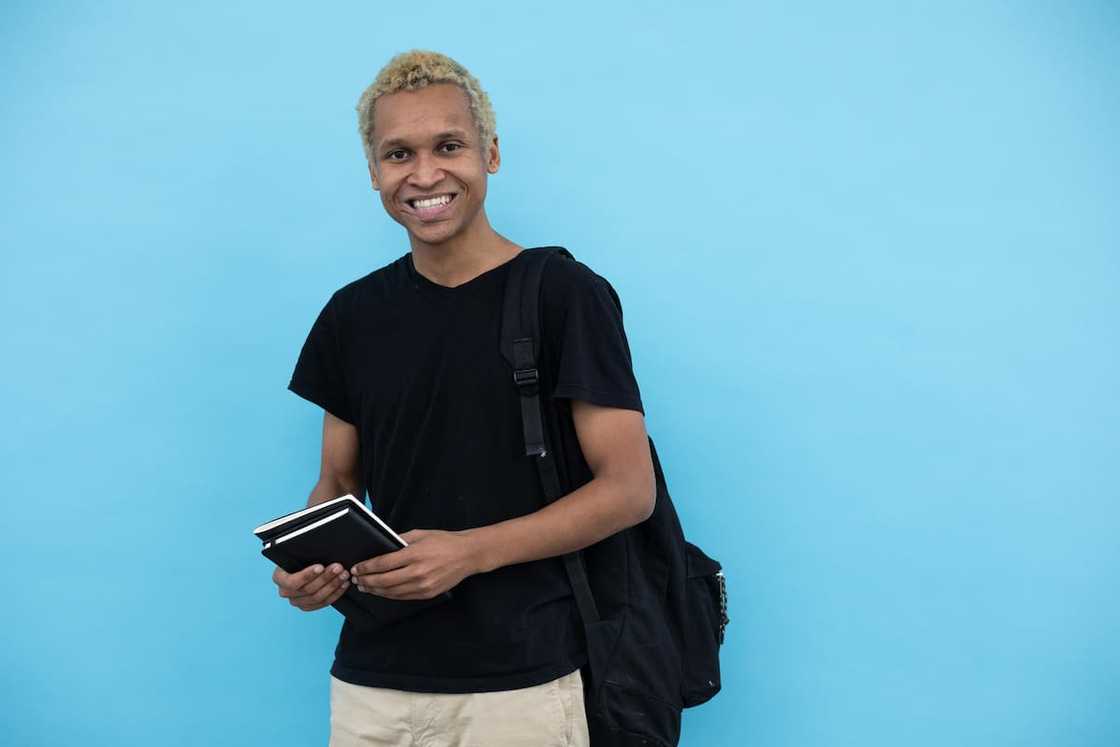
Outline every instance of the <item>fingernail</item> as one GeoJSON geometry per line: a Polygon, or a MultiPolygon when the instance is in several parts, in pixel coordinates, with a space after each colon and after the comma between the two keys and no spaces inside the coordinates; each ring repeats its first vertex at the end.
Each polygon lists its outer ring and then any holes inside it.
{"type": "Polygon", "coordinates": [[[323,567],[321,566],[316,565],[314,569],[314,573],[318,574],[323,572],[323,567]]]}

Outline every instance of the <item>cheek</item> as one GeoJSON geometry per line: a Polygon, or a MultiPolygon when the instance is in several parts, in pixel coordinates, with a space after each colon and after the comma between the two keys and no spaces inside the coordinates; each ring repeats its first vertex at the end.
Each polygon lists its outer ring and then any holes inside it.
{"type": "Polygon", "coordinates": [[[487,173],[484,170],[474,183],[475,187],[476,196],[480,201],[487,195],[488,177],[487,173]]]}

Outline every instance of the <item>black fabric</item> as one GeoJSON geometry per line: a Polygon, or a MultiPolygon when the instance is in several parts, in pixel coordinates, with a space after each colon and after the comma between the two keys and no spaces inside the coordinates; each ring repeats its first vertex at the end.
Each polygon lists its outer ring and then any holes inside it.
{"type": "MultiPolygon", "coordinates": [[[[624,747],[637,744],[676,747],[680,738],[681,709],[704,703],[721,690],[719,656],[726,623],[726,587],[720,564],[684,538],[653,440],[648,438],[658,496],[652,517],[615,535],[618,542],[603,543],[565,557],[570,582],[580,601],[589,658],[583,666],[584,690],[591,744],[595,747],[624,747]],[[598,556],[605,547],[611,554],[602,553],[612,583],[602,584],[600,561],[590,560],[586,576],[584,560],[598,556]],[[592,599],[589,579],[600,578],[596,599],[592,599]],[[601,616],[597,610],[599,596],[612,614],[601,616]]],[[[522,397],[526,450],[538,467],[547,497],[554,499],[566,491],[558,481],[565,456],[555,445],[564,442],[560,435],[541,443],[539,421],[549,410],[537,395],[536,387],[524,385],[521,374],[535,365],[532,341],[540,336],[536,330],[540,273],[550,261],[572,261],[570,253],[560,247],[536,250],[510,270],[503,328],[503,354],[519,372],[515,377],[522,397]]],[[[582,474],[578,459],[565,474],[582,474]]],[[[568,452],[568,457],[582,455],[578,449],[568,452]]]]}
{"type": "MultiPolygon", "coordinates": [[[[419,528],[457,530],[494,523],[538,510],[545,503],[533,462],[525,456],[519,397],[498,345],[505,277],[523,254],[455,288],[439,286],[416,272],[410,253],[335,292],[318,316],[298,358],[288,389],[355,425],[359,435],[362,476],[373,508],[399,532],[419,528]]],[[[561,559],[549,558],[468,577],[453,590],[454,600],[368,635],[344,622],[330,673],[350,683],[424,692],[475,692],[511,689],[543,683],[577,669],[586,661],[579,617],[561,559]]],[[[541,386],[558,404],[546,425],[555,436],[578,451],[569,398],[643,411],[617,295],[608,282],[580,262],[551,265],[541,287],[542,343],[541,386]]],[[[581,458],[575,468],[590,472],[581,458]]]]}
{"type": "MultiPolygon", "coordinates": [[[[568,251],[560,247],[547,247],[531,251],[511,267],[507,280],[501,327],[500,348],[503,356],[510,365],[520,398],[526,455],[532,457],[539,474],[546,501],[553,502],[565,494],[561,484],[555,456],[546,446],[538,371],[538,353],[540,346],[540,306],[539,301],[541,278],[548,259],[555,255],[573,259],[568,251]]],[[[598,610],[590,589],[582,559],[577,551],[562,557],[580,615],[585,627],[599,620],[598,610]]]]}

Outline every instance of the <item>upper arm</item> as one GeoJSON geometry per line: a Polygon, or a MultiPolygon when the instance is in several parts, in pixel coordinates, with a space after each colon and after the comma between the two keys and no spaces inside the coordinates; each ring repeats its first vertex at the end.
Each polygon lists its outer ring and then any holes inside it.
{"type": "Polygon", "coordinates": [[[650,450],[642,413],[635,410],[602,406],[574,398],[571,402],[572,415],[580,447],[588,466],[595,477],[615,482],[632,503],[641,520],[647,519],[654,509],[656,487],[650,450]]]}
{"type": "Polygon", "coordinates": [[[356,427],[324,410],[320,481],[330,481],[358,497],[361,490],[359,447],[359,441],[356,427]]]}

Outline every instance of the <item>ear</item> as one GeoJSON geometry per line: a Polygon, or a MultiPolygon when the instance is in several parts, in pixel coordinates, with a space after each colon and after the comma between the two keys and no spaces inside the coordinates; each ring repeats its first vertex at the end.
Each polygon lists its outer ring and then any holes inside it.
{"type": "Polygon", "coordinates": [[[486,165],[488,173],[492,174],[497,173],[500,165],[500,154],[497,134],[492,139],[487,151],[487,160],[486,165]]]}
{"type": "Polygon", "coordinates": [[[377,179],[376,171],[372,162],[367,164],[370,176],[372,187],[374,191],[379,191],[379,185],[377,179]]]}

